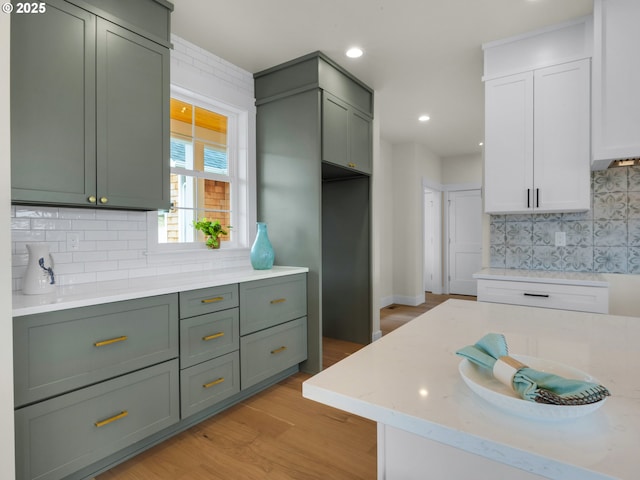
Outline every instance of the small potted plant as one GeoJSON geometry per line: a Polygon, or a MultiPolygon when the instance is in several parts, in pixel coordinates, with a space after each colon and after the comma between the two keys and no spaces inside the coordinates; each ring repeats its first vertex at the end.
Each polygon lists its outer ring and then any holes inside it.
{"type": "MultiPolygon", "coordinates": [[[[223,227],[218,220],[211,221],[204,217],[202,219],[193,223],[194,228],[203,232],[206,238],[206,244],[208,248],[215,249],[220,248],[220,236],[229,233],[223,227]]],[[[232,225],[225,228],[231,229],[232,225]]]]}

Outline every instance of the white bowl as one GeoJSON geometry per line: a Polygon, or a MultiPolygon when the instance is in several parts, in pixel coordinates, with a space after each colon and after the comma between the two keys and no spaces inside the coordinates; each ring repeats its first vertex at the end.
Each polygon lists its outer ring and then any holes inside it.
{"type": "MultiPolygon", "coordinates": [[[[486,401],[503,410],[527,418],[539,420],[562,420],[580,417],[593,412],[599,408],[605,403],[606,399],[591,404],[575,406],[541,404],[524,400],[514,391],[494,378],[490,370],[481,367],[464,358],[459,365],[459,371],[462,378],[471,390],[486,401]]],[[[556,362],[523,355],[510,355],[533,369],[555,374],[564,377],[598,383],[598,381],[586,373],[572,367],[556,362]]]]}

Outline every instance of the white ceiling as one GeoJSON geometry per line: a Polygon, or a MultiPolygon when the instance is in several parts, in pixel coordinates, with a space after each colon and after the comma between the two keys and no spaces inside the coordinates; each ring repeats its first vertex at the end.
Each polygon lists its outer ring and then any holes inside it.
{"type": "Polygon", "coordinates": [[[441,158],[480,153],[479,143],[483,137],[483,65],[482,44],[592,13],[593,0],[233,0],[173,0],[172,31],[179,36],[250,72],[254,73],[314,51],[320,50],[375,90],[382,138],[392,143],[414,142],[426,145],[441,158]],[[359,59],[348,59],[343,52],[353,44],[362,47],[366,54],[359,59]],[[425,112],[432,119],[425,123],[418,122],[417,117],[425,112]]]}

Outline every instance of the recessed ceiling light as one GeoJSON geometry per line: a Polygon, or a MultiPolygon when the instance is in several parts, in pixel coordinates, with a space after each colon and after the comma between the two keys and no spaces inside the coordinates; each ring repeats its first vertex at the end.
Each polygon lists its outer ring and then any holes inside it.
{"type": "Polygon", "coordinates": [[[431,119],[430,118],[428,115],[422,115],[417,119],[421,122],[425,122],[431,119]]]}
{"type": "Polygon", "coordinates": [[[479,146],[481,146],[481,147],[485,144],[483,142],[479,142],[479,146]]]}
{"type": "Polygon", "coordinates": [[[352,47],[346,51],[346,55],[350,58],[358,58],[362,56],[364,52],[361,48],[357,47],[352,47]]]}

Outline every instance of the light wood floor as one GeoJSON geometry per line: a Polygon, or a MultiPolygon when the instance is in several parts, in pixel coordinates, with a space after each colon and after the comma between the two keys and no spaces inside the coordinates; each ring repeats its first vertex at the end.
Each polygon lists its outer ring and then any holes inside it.
{"type": "MultiPolygon", "coordinates": [[[[376,479],[376,423],[303,398],[301,394],[301,384],[311,375],[299,373],[199,424],[97,477],[97,480],[209,480],[316,479],[376,479]]],[[[381,310],[381,326],[384,335],[452,296],[435,296],[427,294],[425,304],[415,307],[392,305],[381,310]]],[[[323,362],[326,368],[363,347],[355,343],[325,338],[323,342],[323,362]]],[[[455,297],[472,299],[476,297],[455,297]]]]}

